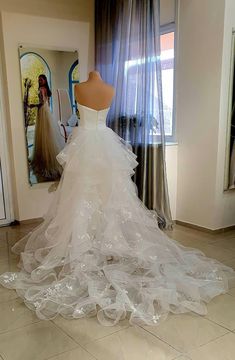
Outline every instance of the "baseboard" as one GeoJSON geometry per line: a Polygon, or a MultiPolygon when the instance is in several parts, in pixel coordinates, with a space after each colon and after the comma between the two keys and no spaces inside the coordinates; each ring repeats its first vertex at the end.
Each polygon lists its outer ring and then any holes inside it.
{"type": "Polygon", "coordinates": [[[19,221],[19,224],[22,225],[26,225],[30,224],[41,223],[43,220],[43,218],[35,218],[31,219],[28,219],[19,221]]]}
{"type": "Polygon", "coordinates": [[[174,223],[180,225],[190,228],[198,230],[209,233],[214,234],[218,234],[230,231],[235,230],[235,225],[233,225],[228,227],[216,229],[214,230],[200,226],[185,222],[177,220],[175,220],[174,223]]]}

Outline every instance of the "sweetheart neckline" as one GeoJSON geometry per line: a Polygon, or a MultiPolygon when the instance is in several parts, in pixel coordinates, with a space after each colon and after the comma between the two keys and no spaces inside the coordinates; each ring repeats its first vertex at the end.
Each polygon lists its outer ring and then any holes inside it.
{"type": "Polygon", "coordinates": [[[77,103],[79,107],[80,106],[81,106],[93,111],[97,112],[106,111],[104,110],[108,110],[111,108],[109,107],[99,110],[94,109],[84,105],[77,103]]]}

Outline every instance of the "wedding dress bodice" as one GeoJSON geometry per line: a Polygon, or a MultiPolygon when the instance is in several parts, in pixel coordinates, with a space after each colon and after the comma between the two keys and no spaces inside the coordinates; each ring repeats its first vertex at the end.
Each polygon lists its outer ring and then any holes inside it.
{"type": "Polygon", "coordinates": [[[93,109],[80,104],[78,104],[80,116],[79,126],[86,129],[91,129],[93,130],[106,128],[106,119],[109,109],[109,108],[98,110],[93,109]]]}

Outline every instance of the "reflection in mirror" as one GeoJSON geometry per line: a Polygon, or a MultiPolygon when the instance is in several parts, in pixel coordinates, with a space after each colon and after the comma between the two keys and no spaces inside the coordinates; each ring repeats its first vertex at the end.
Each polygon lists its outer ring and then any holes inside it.
{"type": "Polygon", "coordinates": [[[230,85],[229,108],[229,112],[227,138],[226,162],[225,175],[225,190],[235,189],[235,32],[233,32],[232,37],[231,63],[230,76],[230,85]]]}
{"type": "Polygon", "coordinates": [[[77,51],[65,51],[30,48],[21,46],[19,49],[21,76],[23,95],[24,123],[28,163],[28,171],[29,181],[31,185],[41,182],[50,181],[58,181],[61,175],[62,169],[56,159],[56,155],[63,149],[74,126],[78,125],[79,116],[74,95],[74,85],[79,82],[78,57],[77,51]]]}

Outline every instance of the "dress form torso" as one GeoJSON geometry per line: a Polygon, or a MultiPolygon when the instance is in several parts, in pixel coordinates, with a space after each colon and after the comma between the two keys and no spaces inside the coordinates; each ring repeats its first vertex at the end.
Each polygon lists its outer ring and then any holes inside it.
{"type": "Polygon", "coordinates": [[[95,71],[89,72],[89,77],[87,81],[76,85],[75,88],[75,97],[78,104],[83,105],[92,109],[99,111],[110,107],[115,91],[112,86],[104,82],[100,76],[99,72],[95,71]]]}

